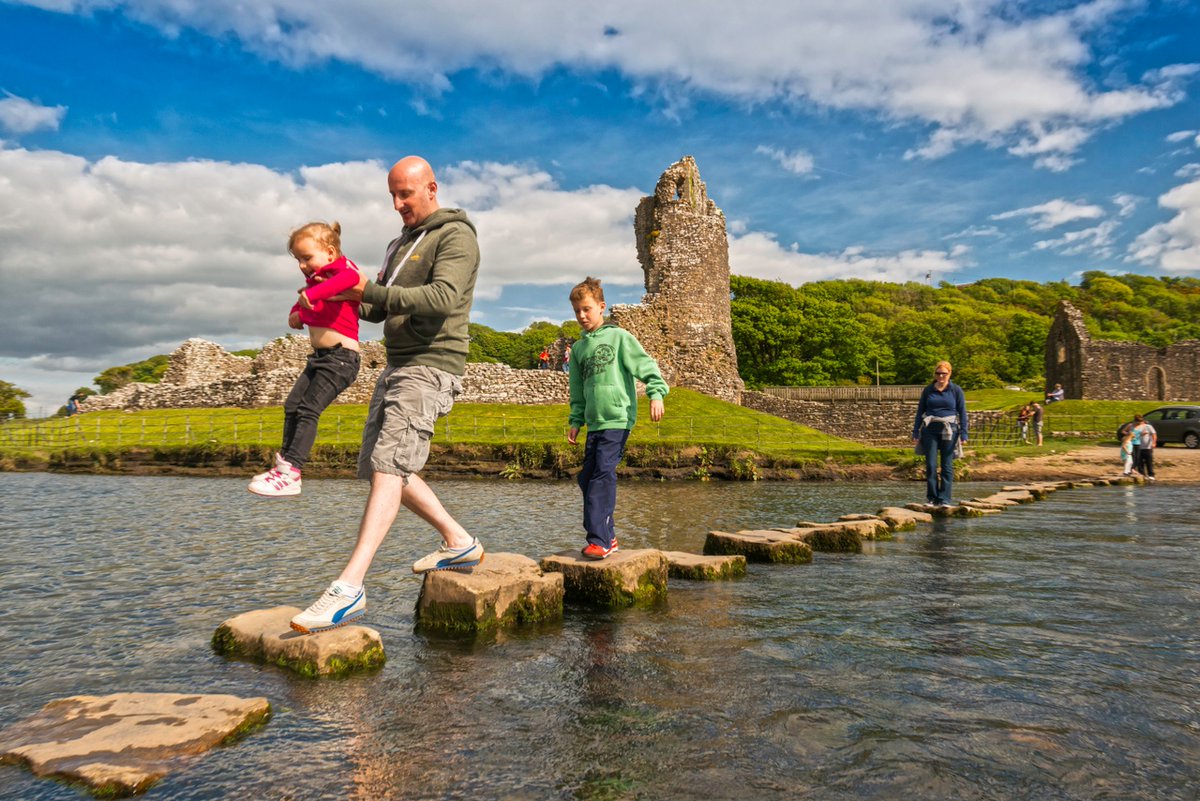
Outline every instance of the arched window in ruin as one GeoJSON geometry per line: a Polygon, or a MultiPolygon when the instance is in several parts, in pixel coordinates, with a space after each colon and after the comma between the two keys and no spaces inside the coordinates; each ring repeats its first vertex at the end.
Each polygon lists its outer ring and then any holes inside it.
{"type": "Polygon", "coordinates": [[[1165,371],[1159,366],[1153,366],[1148,372],[1146,378],[1146,387],[1148,395],[1152,398],[1159,401],[1163,401],[1167,400],[1168,394],[1168,389],[1165,371]]]}
{"type": "Polygon", "coordinates": [[[1057,362],[1061,364],[1065,363],[1067,359],[1067,352],[1065,344],[1060,341],[1057,344],[1057,362]]]}
{"type": "Polygon", "coordinates": [[[1108,375],[1111,385],[1115,388],[1119,388],[1123,382],[1123,378],[1121,365],[1115,362],[1109,364],[1107,367],[1108,375]]]}

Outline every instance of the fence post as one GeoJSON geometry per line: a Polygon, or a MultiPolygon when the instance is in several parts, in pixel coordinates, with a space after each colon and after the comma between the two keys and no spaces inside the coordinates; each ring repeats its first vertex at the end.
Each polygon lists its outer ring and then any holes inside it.
{"type": "Polygon", "coordinates": [[[502,439],[507,440],[506,419],[506,415],[502,413],[502,439]]]}
{"type": "Polygon", "coordinates": [[[192,433],[190,421],[190,415],[185,415],[185,444],[191,444],[192,440],[192,433]]]}

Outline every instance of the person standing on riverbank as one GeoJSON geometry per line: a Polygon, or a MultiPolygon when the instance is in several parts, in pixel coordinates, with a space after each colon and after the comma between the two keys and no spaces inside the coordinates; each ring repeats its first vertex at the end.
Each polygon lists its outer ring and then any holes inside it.
{"type": "Polygon", "coordinates": [[[306,287],[299,292],[299,299],[289,312],[288,323],[293,330],[308,327],[312,351],[284,404],[284,422],[281,449],[275,455],[274,465],[268,470],[255,476],[248,485],[249,492],[266,497],[296,496],[302,492],[302,469],[315,442],[320,415],[357,377],[360,365],[360,347],[358,339],[358,303],[354,301],[335,301],[330,298],[357,284],[361,277],[357,267],[342,254],[339,223],[311,222],[293,231],[289,237],[288,248],[306,279],[306,287]]]}
{"type": "Polygon", "coordinates": [[[941,507],[952,507],[953,463],[956,453],[961,453],[961,446],[968,441],[968,421],[963,390],[951,381],[952,365],[947,361],[939,361],[935,367],[934,379],[922,392],[915,417],[912,438],[914,446],[918,446],[925,457],[926,467],[926,490],[927,503],[941,507]]]}
{"type": "Polygon", "coordinates": [[[1156,443],[1157,433],[1155,428],[1145,420],[1144,416],[1140,414],[1135,414],[1135,425],[1133,429],[1133,438],[1136,445],[1135,452],[1135,469],[1149,481],[1155,481],[1153,458],[1153,453],[1156,443]]]}
{"type": "Polygon", "coordinates": [[[439,206],[437,181],[431,166],[422,158],[410,156],[398,161],[388,173],[388,190],[404,224],[402,234],[388,245],[382,269],[374,283],[364,279],[338,299],[361,300],[360,317],[371,322],[383,322],[388,364],[379,377],[369,408],[358,465],[359,476],[372,483],[351,557],[342,572],[313,605],[293,618],[290,627],[305,634],[341,626],[364,615],[366,608],[365,575],[402,505],[440,532],[444,545],[413,564],[413,572],[474,567],[484,559],[484,547],[450,515],[419,474],[426,462],[436,419],[448,413],[461,390],[469,344],[468,323],[480,258],[475,229],[464,211],[439,206]]]}
{"type": "Polygon", "coordinates": [[[603,559],[619,549],[613,521],[616,499],[616,468],[637,415],[637,401],[635,379],[645,384],[650,403],[650,420],[658,422],[664,414],[663,398],[669,391],[657,365],[631,333],[602,320],[606,306],[600,281],[590,276],[571,290],[570,301],[583,333],[571,350],[569,370],[569,393],[570,401],[568,442],[575,446],[580,428],[586,424],[587,428],[583,465],[577,480],[583,494],[583,521],[587,541],[581,555],[590,559],[603,559]]]}
{"type": "Polygon", "coordinates": [[[1044,409],[1038,402],[1034,401],[1030,403],[1030,407],[1032,414],[1032,421],[1037,447],[1043,447],[1043,421],[1044,409]]]}

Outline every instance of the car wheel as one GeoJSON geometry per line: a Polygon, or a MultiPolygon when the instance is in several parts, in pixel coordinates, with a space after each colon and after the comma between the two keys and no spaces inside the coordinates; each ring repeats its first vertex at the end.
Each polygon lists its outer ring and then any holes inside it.
{"type": "Polygon", "coordinates": [[[1183,441],[1187,448],[1194,449],[1200,447],[1200,434],[1193,432],[1189,432],[1185,434],[1183,441]]]}

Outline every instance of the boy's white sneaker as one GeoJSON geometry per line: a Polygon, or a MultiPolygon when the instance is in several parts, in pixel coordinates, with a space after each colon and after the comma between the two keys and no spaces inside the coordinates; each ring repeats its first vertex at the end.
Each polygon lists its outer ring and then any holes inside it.
{"type": "Polygon", "coordinates": [[[290,625],[293,630],[306,634],[316,633],[345,625],[364,615],[366,610],[365,588],[360,588],[356,595],[351,595],[335,581],[324,592],[313,605],[291,619],[290,625]]]}
{"type": "Polygon", "coordinates": [[[249,483],[248,490],[252,493],[267,497],[274,497],[291,496],[300,494],[302,489],[301,474],[290,467],[282,471],[273,468],[261,478],[256,478],[249,483]]]}

